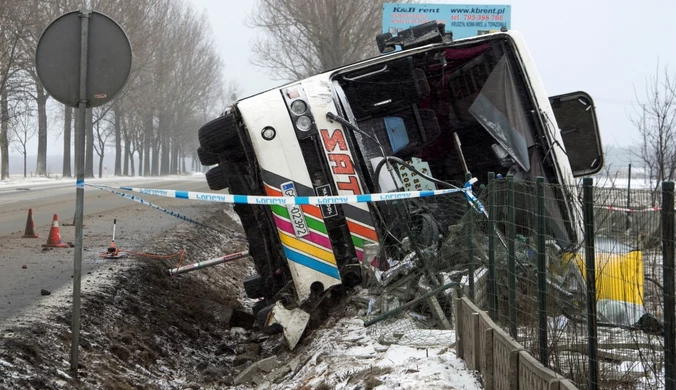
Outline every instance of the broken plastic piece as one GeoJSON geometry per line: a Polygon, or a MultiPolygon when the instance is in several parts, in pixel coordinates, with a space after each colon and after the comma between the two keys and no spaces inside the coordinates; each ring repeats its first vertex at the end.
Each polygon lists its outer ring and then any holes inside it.
{"type": "Polygon", "coordinates": [[[304,332],[310,318],[310,314],[298,308],[292,310],[288,310],[283,306],[281,302],[277,302],[271,312],[266,323],[266,327],[275,324],[281,325],[285,339],[290,350],[294,349],[304,332]]]}

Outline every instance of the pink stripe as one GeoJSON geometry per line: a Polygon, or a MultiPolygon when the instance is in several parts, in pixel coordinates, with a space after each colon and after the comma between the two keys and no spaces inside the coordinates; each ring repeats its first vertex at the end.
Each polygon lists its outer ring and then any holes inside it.
{"type": "Polygon", "coordinates": [[[363,261],[364,254],[363,251],[356,248],[356,254],[360,262],[363,261]]]}
{"type": "MultiPolygon", "coordinates": [[[[316,233],[310,231],[310,235],[303,237],[303,239],[310,241],[327,249],[332,252],[332,248],[330,242],[328,238],[316,233]]],[[[291,223],[282,219],[275,215],[273,215],[276,224],[279,229],[284,231],[295,236],[295,232],[291,223]]]]}

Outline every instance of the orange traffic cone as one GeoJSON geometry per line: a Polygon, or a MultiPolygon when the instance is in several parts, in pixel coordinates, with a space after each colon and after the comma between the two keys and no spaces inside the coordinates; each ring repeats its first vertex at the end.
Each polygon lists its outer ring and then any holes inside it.
{"type": "Polygon", "coordinates": [[[35,226],[33,218],[33,214],[32,209],[29,209],[28,214],[25,231],[25,234],[21,237],[24,238],[39,238],[35,231],[35,226]]]}
{"type": "Polygon", "coordinates": [[[58,222],[58,218],[57,214],[54,214],[52,225],[50,232],[48,237],[47,244],[43,244],[43,247],[63,248],[67,248],[68,246],[67,244],[63,243],[60,235],[60,231],[58,222]]]}

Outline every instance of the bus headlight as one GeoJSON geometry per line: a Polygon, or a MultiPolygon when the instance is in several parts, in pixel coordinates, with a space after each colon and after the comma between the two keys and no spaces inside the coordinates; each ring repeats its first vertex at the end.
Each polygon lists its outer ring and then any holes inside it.
{"type": "Polygon", "coordinates": [[[291,112],[296,115],[299,116],[303,114],[307,111],[307,104],[302,100],[296,100],[291,103],[290,108],[291,112]]]}
{"type": "Polygon", "coordinates": [[[312,123],[311,119],[307,116],[300,116],[296,121],[296,126],[299,130],[303,131],[307,131],[311,129],[312,123]]]}

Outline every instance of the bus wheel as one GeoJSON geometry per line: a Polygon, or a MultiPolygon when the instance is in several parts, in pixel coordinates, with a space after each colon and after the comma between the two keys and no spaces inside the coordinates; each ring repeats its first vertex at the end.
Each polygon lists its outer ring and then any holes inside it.
{"type": "Polygon", "coordinates": [[[215,165],[220,163],[218,155],[211,152],[205,150],[201,147],[197,147],[197,155],[200,162],[203,166],[210,166],[215,165]]]}
{"type": "Polygon", "coordinates": [[[222,190],[228,188],[227,173],[223,165],[219,165],[212,168],[206,173],[206,177],[207,183],[210,189],[216,191],[222,190]]]}
{"type": "Polygon", "coordinates": [[[198,132],[198,139],[203,150],[208,151],[215,154],[219,154],[229,150],[239,143],[239,137],[237,131],[236,117],[231,113],[228,113],[207,123],[200,128],[198,132]]]}

